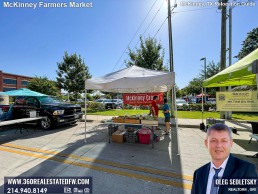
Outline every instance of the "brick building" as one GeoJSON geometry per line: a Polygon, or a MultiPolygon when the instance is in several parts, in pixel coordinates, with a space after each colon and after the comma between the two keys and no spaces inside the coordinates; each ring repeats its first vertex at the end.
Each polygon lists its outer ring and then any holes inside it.
{"type": "Polygon", "coordinates": [[[21,88],[27,88],[28,85],[30,80],[33,78],[31,77],[20,75],[13,74],[7,73],[0,71],[0,92],[7,92],[5,91],[15,90],[21,88]]]}

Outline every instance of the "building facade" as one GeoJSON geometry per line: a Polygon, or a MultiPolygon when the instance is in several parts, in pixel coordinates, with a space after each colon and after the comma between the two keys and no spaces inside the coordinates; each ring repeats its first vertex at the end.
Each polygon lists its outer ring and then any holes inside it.
{"type": "Polygon", "coordinates": [[[4,92],[12,90],[14,90],[22,88],[27,88],[30,80],[33,78],[31,77],[20,75],[13,74],[7,73],[0,71],[0,92],[4,92]]]}

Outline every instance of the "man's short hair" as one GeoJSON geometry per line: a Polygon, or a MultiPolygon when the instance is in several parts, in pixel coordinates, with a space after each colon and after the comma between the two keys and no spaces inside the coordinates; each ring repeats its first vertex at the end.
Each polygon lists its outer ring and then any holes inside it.
{"type": "Polygon", "coordinates": [[[169,101],[165,98],[163,102],[166,103],[169,101]]]}
{"type": "Polygon", "coordinates": [[[158,98],[158,96],[154,96],[153,99],[154,100],[158,98]]]}
{"type": "Polygon", "coordinates": [[[211,131],[227,131],[229,133],[230,139],[233,139],[232,131],[231,128],[230,128],[226,125],[224,124],[219,123],[215,124],[209,127],[207,131],[207,137],[208,137],[211,131]]]}

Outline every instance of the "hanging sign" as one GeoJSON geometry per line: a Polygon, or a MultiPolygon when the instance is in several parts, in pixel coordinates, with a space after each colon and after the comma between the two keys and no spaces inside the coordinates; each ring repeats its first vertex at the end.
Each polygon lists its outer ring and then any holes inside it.
{"type": "Polygon", "coordinates": [[[216,92],[216,97],[217,111],[230,111],[249,112],[258,112],[258,100],[257,91],[232,91],[230,92],[216,92]]]}
{"type": "Polygon", "coordinates": [[[158,100],[157,103],[159,104],[163,104],[163,93],[126,93],[124,94],[123,95],[123,102],[124,104],[137,105],[150,105],[153,100],[154,95],[155,96],[158,96],[158,100]]]}

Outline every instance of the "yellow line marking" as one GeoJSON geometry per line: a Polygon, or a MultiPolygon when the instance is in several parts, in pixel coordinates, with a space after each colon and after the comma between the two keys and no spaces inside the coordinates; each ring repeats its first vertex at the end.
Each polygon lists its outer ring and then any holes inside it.
{"type": "Polygon", "coordinates": [[[105,172],[117,175],[125,176],[130,178],[134,178],[158,183],[168,185],[177,187],[190,190],[191,189],[191,185],[190,184],[175,182],[158,178],[151,177],[143,175],[126,172],[118,170],[110,169],[102,167],[86,164],[77,162],[73,162],[66,159],[63,159],[57,158],[54,156],[47,156],[39,154],[34,154],[18,150],[15,150],[3,147],[0,147],[0,150],[12,153],[28,156],[36,158],[38,158],[50,160],[66,164],[77,166],[94,170],[99,171],[105,172]]]}
{"type": "Polygon", "coordinates": [[[115,167],[127,169],[137,171],[153,174],[158,175],[168,176],[169,177],[183,179],[189,181],[193,181],[193,177],[189,175],[183,175],[175,173],[162,171],[160,170],[152,169],[144,167],[139,167],[125,164],[121,164],[113,162],[106,161],[98,159],[91,158],[87,157],[79,156],[71,154],[66,154],[60,153],[56,151],[43,150],[36,148],[30,148],[28,147],[11,144],[6,143],[1,145],[4,146],[19,149],[47,154],[55,155],[65,157],[82,160],[83,161],[95,163],[112,166],[115,167]]]}

